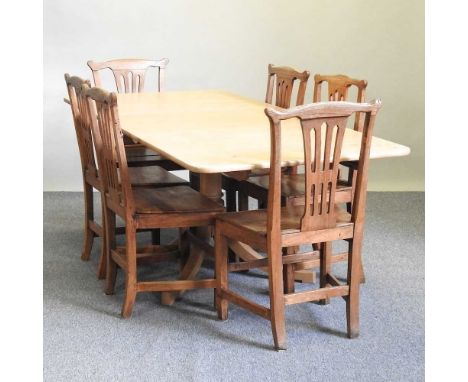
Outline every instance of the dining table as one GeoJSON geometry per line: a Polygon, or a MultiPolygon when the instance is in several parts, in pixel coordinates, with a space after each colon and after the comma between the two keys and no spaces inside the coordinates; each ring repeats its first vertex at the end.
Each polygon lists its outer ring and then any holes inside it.
{"type": "MultiPolygon", "coordinates": [[[[270,168],[270,125],[264,111],[266,107],[275,107],[263,102],[222,90],[188,90],[178,91],[127,93],[117,94],[118,111],[121,128],[131,138],[192,172],[199,174],[200,181],[199,190],[202,194],[222,204],[222,174],[226,174],[239,180],[247,179],[251,171],[270,168]]],[[[282,122],[281,139],[282,166],[298,166],[304,163],[304,154],[302,134],[298,120],[293,119],[282,122]]],[[[203,227],[194,229],[196,238],[206,244],[190,252],[189,257],[179,275],[180,279],[191,279],[195,278],[207,253],[212,253],[212,236],[210,227],[203,227]]],[[[373,136],[369,159],[398,157],[407,155],[411,152],[409,147],[373,136]]],[[[362,134],[348,127],[345,132],[340,159],[344,162],[353,162],[359,159],[362,134]]],[[[240,242],[230,242],[229,246],[244,262],[263,258],[256,250],[240,242]]],[[[163,292],[162,304],[172,304],[176,296],[173,292],[163,292]]],[[[302,280],[307,280],[308,270],[303,270],[302,280]]]]}

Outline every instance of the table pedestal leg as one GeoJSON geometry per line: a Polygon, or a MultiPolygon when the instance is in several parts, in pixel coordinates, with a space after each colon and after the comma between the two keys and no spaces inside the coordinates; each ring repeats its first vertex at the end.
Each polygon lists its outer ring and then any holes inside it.
{"type": "MultiPolygon", "coordinates": [[[[200,174],[200,193],[215,201],[216,201],[222,205],[221,174],[200,174]]],[[[189,256],[180,274],[180,279],[194,279],[202,264],[204,257],[204,251],[194,246],[192,246],[189,256]]],[[[180,295],[183,291],[179,292],[162,292],[161,297],[161,303],[164,305],[172,305],[178,295],[180,295]]],[[[204,241],[208,241],[212,236],[212,227],[198,227],[194,229],[197,236],[204,241]]]]}

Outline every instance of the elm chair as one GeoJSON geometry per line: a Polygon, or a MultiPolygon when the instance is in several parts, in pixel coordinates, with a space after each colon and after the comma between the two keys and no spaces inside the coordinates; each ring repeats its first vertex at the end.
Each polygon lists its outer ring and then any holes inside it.
{"type": "MultiPolygon", "coordinates": [[[[169,60],[166,58],[158,60],[136,59],[118,59],[101,62],[91,60],[87,62],[92,72],[95,86],[102,88],[101,72],[104,70],[110,70],[114,76],[116,87],[118,93],[135,93],[145,91],[145,80],[148,72],[151,68],[155,68],[157,72],[156,91],[160,92],[165,90],[165,70],[169,60]]],[[[135,142],[129,137],[125,135],[124,140],[127,150],[128,155],[127,159],[130,167],[151,166],[156,165],[170,171],[175,170],[183,170],[183,168],[174,162],[147,148],[142,145],[135,142]]]]}
{"type": "Polygon", "coordinates": [[[296,105],[302,105],[304,101],[307,84],[308,79],[310,75],[309,71],[300,72],[290,67],[284,66],[276,66],[269,64],[268,68],[267,91],[265,99],[265,103],[272,104],[282,108],[289,108],[291,104],[291,100],[295,81],[299,79],[299,86],[297,92],[296,105]]]}
{"type": "MultiPolygon", "coordinates": [[[[93,189],[100,191],[102,190],[100,182],[100,172],[96,163],[94,142],[92,138],[91,127],[91,122],[88,105],[83,93],[82,88],[90,86],[90,82],[82,79],[78,77],[65,74],[65,80],[69,97],[80,156],[84,193],[85,224],[84,225],[84,240],[81,259],[85,261],[89,259],[95,237],[103,237],[103,228],[94,218],[93,189]]],[[[188,184],[184,180],[159,167],[154,166],[150,167],[132,168],[129,172],[130,180],[134,185],[151,187],[160,186],[188,184]]],[[[98,268],[98,277],[102,279],[105,275],[105,245],[103,240],[98,268]]]]}
{"type": "MultiPolygon", "coordinates": [[[[349,91],[352,87],[356,88],[357,94],[357,98],[356,102],[365,102],[365,93],[367,86],[367,81],[365,80],[356,79],[343,75],[324,75],[316,74],[314,77],[314,89],[313,102],[321,102],[322,98],[322,85],[326,83],[328,88],[327,91],[327,101],[347,101],[349,91]]],[[[342,184],[351,187],[353,192],[355,188],[356,170],[356,163],[350,162],[342,163],[342,165],[348,169],[347,180],[341,180],[342,184]]],[[[363,120],[361,115],[358,112],[355,116],[354,125],[354,130],[361,132],[362,128],[363,120]]],[[[349,213],[351,210],[351,202],[347,202],[347,209],[349,213]]]]}
{"type": "MultiPolygon", "coordinates": [[[[296,105],[302,105],[304,101],[307,84],[310,73],[307,71],[300,72],[290,67],[284,66],[275,66],[269,63],[268,68],[267,89],[265,99],[265,103],[272,104],[282,108],[290,108],[295,83],[299,80],[296,99],[296,105]]],[[[236,193],[238,193],[238,198],[239,210],[244,210],[248,209],[248,195],[240,192],[239,188],[240,182],[226,173],[222,178],[223,186],[226,192],[226,206],[228,211],[237,211],[236,193]]],[[[252,173],[248,176],[251,178],[268,174],[268,171],[257,171],[252,173]]],[[[289,170],[295,172],[290,168],[289,170]]]]}
{"type": "Polygon", "coordinates": [[[216,272],[217,278],[216,301],[218,316],[222,321],[228,318],[228,302],[234,303],[270,321],[276,350],[286,349],[285,310],[286,305],[312,301],[327,303],[330,297],[343,297],[346,302],[347,332],[350,339],[359,335],[359,268],[363,235],[370,146],[375,119],[381,105],[379,100],[368,103],[333,102],[311,104],[282,111],[266,107],[265,112],[270,122],[271,141],[270,180],[267,209],[220,214],[216,219],[215,238],[216,272]],[[265,307],[234,292],[229,288],[228,277],[227,246],[229,240],[241,241],[267,253],[266,259],[256,260],[256,266],[268,266],[268,276],[270,307],[265,307]],[[281,179],[283,175],[281,168],[281,122],[292,118],[298,119],[297,128],[302,130],[304,145],[304,161],[306,185],[304,206],[281,207],[281,179]],[[365,115],[352,213],[340,209],[336,203],[336,197],[341,151],[347,120],[357,112],[365,115]],[[295,293],[285,293],[283,287],[283,264],[293,265],[293,270],[305,262],[318,261],[320,265],[320,289],[295,293]],[[349,246],[347,281],[343,285],[331,272],[331,253],[332,241],[345,240],[349,246]],[[313,243],[320,244],[321,250],[307,253],[284,254],[283,248],[313,243]]]}
{"type": "MultiPolygon", "coordinates": [[[[315,81],[314,90],[313,102],[322,102],[322,85],[328,83],[327,101],[347,101],[349,89],[354,85],[357,89],[357,103],[365,102],[365,90],[367,86],[367,81],[354,79],[344,75],[328,75],[326,76],[317,74],[313,77],[315,81]]],[[[305,179],[303,174],[289,174],[282,177],[282,190],[281,194],[284,205],[289,204],[303,204],[304,200],[305,179]]],[[[259,177],[254,177],[242,183],[240,187],[242,193],[258,200],[260,206],[266,207],[268,195],[269,176],[261,176],[259,177]]],[[[340,200],[349,203],[352,199],[353,176],[356,164],[348,162],[343,164],[350,167],[348,180],[339,180],[339,185],[338,189],[341,193],[340,200]]],[[[363,120],[361,115],[357,113],[354,120],[354,130],[361,132],[363,120]]],[[[350,203],[348,206],[348,212],[350,212],[350,203]]]]}
{"type": "MultiPolygon", "coordinates": [[[[110,93],[98,88],[87,89],[86,94],[92,114],[92,132],[96,145],[98,160],[102,173],[103,198],[105,209],[105,218],[106,236],[108,240],[106,290],[106,294],[113,294],[117,270],[119,266],[125,273],[125,294],[122,310],[122,317],[130,317],[137,292],[176,291],[198,288],[215,288],[215,279],[164,281],[139,281],[137,275],[137,259],[148,254],[137,250],[136,235],[137,230],[146,229],[175,228],[187,228],[213,225],[216,214],[224,211],[223,207],[188,186],[163,187],[155,189],[133,187],[130,181],[129,172],[122,134],[118,116],[117,98],[115,93],[110,93]],[[126,247],[118,248],[115,242],[115,223],[117,215],[125,222],[126,247]]],[[[158,246],[155,251],[156,261],[165,261],[173,257],[158,246]]]]}

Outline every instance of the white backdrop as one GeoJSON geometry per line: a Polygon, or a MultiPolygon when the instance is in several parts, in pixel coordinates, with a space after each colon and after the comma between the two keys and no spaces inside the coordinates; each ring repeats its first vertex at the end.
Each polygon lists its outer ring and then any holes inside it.
{"type": "MultiPolygon", "coordinates": [[[[167,74],[167,90],[215,88],[224,89],[259,99],[264,98],[267,64],[287,65],[316,74],[344,74],[368,80],[367,98],[381,97],[384,105],[377,121],[376,135],[410,146],[413,152],[409,157],[379,160],[371,163],[370,190],[401,190],[419,191],[424,189],[424,2],[403,0],[303,1],[211,1],[89,0],[72,1],[44,0],[44,191],[73,191],[82,189],[78,150],[69,107],[62,101],[66,93],[63,73],[92,78],[86,63],[88,59],[103,60],[118,58],[170,58],[167,74]]],[[[307,99],[311,100],[312,87],[310,82],[307,99]]]]}

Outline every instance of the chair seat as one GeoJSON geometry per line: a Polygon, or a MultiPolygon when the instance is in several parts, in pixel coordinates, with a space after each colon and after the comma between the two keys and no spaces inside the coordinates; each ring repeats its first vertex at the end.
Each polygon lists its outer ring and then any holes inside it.
{"type": "Polygon", "coordinates": [[[145,167],[129,167],[129,176],[131,184],[135,186],[153,186],[162,187],[180,185],[188,185],[187,181],[158,166],[147,166],[145,167]]]}
{"type": "MultiPolygon", "coordinates": [[[[286,174],[281,176],[281,193],[282,197],[289,198],[294,198],[303,197],[305,193],[305,178],[304,174],[294,174],[288,175],[286,174]]],[[[262,190],[268,190],[269,186],[269,178],[268,174],[263,176],[258,176],[250,178],[246,181],[250,187],[255,187],[262,190]]],[[[352,189],[345,180],[339,180],[337,186],[337,192],[344,192],[349,191],[351,194],[352,189]]]]}
{"type": "MultiPolygon", "coordinates": [[[[260,210],[252,210],[236,212],[226,213],[218,215],[216,218],[237,227],[249,230],[259,235],[266,236],[267,230],[267,209],[262,209],[260,210]]],[[[281,227],[282,233],[291,233],[300,232],[301,219],[304,212],[304,206],[289,206],[281,208],[281,227]]],[[[336,221],[336,227],[342,227],[346,225],[352,225],[351,220],[351,215],[341,208],[335,205],[336,221]]]]}
{"type": "Polygon", "coordinates": [[[156,214],[187,213],[224,212],[224,207],[219,204],[187,186],[173,186],[175,187],[153,188],[134,188],[133,191],[136,212],[139,214],[156,214]]]}

